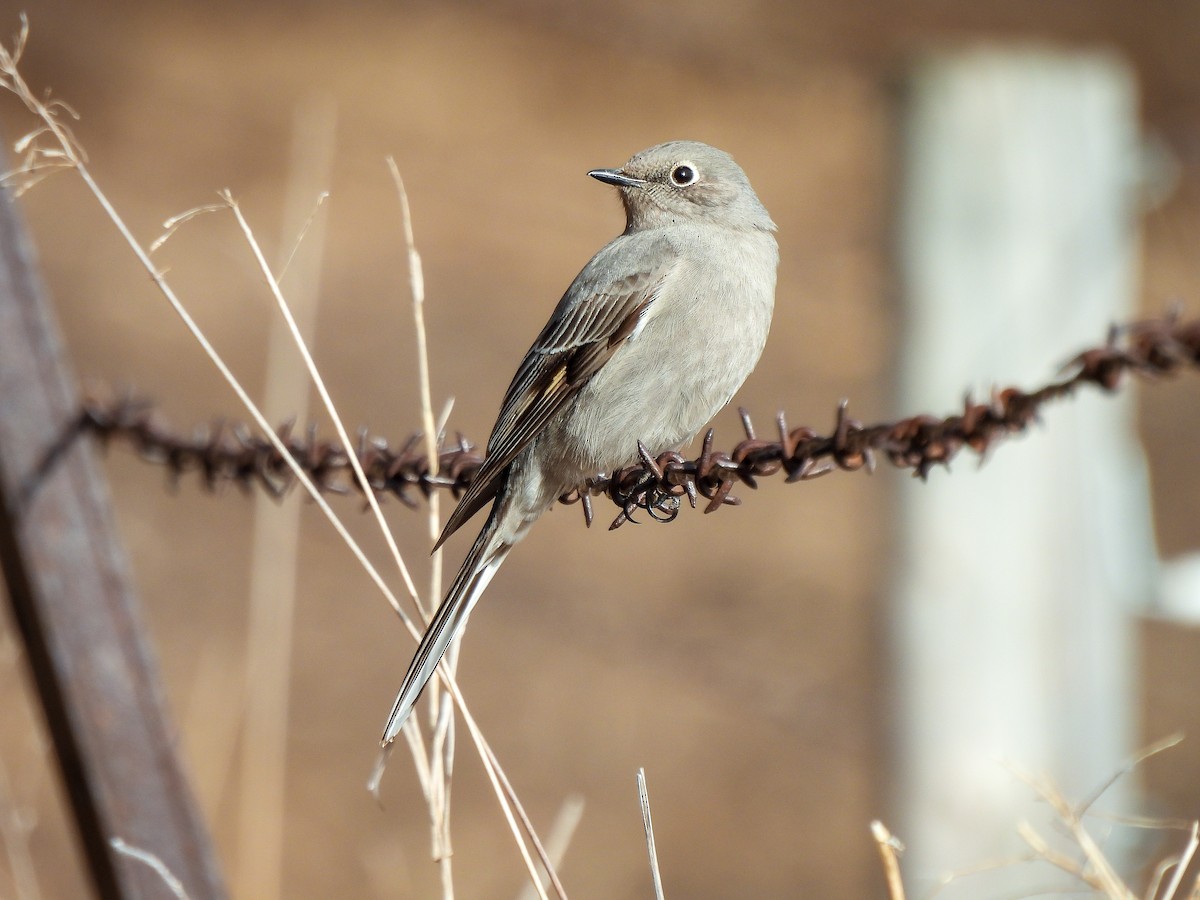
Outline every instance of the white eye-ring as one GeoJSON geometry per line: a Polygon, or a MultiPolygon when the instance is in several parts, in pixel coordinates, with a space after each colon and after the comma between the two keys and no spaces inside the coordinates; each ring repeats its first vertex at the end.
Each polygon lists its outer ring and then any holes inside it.
{"type": "Polygon", "coordinates": [[[689,161],[685,160],[676,165],[672,170],[670,174],[671,181],[677,186],[681,187],[685,187],[695,183],[699,179],[699,174],[695,165],[689,161]]]}

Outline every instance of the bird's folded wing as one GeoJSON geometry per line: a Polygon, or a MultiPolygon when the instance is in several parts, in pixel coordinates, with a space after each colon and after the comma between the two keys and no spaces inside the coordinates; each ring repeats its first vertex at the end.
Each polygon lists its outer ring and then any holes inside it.
{"type": "Polygon", "coordinates": [[[498,493],[510,463],[523,451],[547,423],[613,355],[637,329],[638,322],[658,296],[672,269],[673,256],[662,249],[636,256],[655,264],[635,266],[633,273],[619,279],[597,277],[605,270],[605,252],[614,249],[615,243],[603,250],[580,274],[533,345],[511,383],[489,441],[486,458],[448,520],[435,549],[498,493]]]}

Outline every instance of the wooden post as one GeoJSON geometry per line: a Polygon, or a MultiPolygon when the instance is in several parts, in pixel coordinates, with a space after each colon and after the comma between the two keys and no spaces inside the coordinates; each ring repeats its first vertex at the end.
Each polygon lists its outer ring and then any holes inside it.
{"type": "MultiPolygon", "coordinates": [[[[32,252],[8,190],[0,190],[0,558],[14,615],[23,639],[97,894],[104,898],[163,898],[177,895],[148,861],[117,849],[123,846],[157,859],[193,900],[226,896],[212,847],[175,754],[175,738],[166,720],[158,673],[141,625],[125,560],[113,522],[103,475],[86,440],[71,437],[79,409],[74,379],[32,262],[32,252]]],[[[0,153],[0,171],[9,169],[0,153]]]]}
{"type": "MultiPolygon", "coordinates": [[[[1052,778],[1069,798],[1082,800],[1119,768],[1133,748],[1136,733],[1133,617],[1148,599],[1155,558],[1143,464],[1134,438],[1132,395],[1115,398],[1084,394],[1045,413],[1046,427],[1005,448],[977,470],[967,461],[900,489],[897,545],[899,553],[890,613],[897,767],[889,774],[897,819],[890,823],[909,848],[904,869],[919,880],[1029,850],[1014,834],[1020,820],[1046,821],[1031,793],[1002,763],[1052,778]]],[[[1124,63],[1107,55],[1037,49],[981,50],[934,55],[913,67],[904,98],[897,250],[905,323],[898,410],[954,410],[968,388],[984,398],[995,384],[1038,382],[1112,322],[1130,318],[1137,288],[1138,130],[1134,79],[1124,63]]],[[[974,876],[946,897],[994,895],[1054,880],[1047,866],[1027,865],[974,876]]],[[[1128,779],[1107,793],[1097,808],[1110,809],[1130,799],[1128,779]]],[[[1120,833],[1107,846],[1120,859],[1120,833]]]]}

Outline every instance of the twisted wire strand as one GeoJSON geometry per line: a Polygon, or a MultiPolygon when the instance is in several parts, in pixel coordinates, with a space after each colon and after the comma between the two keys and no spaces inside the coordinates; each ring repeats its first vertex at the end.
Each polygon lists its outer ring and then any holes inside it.
{"type": "MultiPolygon", "coordinates": [[[[759,479],[783,473],[786,483],[809,480],[836,471],[874,470],[880,458],[923,479],[934,467],[947,465],[965,446],[981,456],[1002,438],[1026,431],[1047,402],[1072,396],[1080,386],[1091,385],[1112,393],[1129,374],[1153,380],[1200,368],[1200,319],[1186,321],[1176,314],[1110,328],[1105,344],[1080,352],[1064,368],[1060,378],[1030,392],[1013,387],[993,390],[986,403],[965,396],[961,412],[944,417],[921,414],[888,423],[865,425],[850,417],[846,400],[838,404],[833,431],[825,435],[808,426],[789,428],[783,411],[777,414],[772,438],[760,437],[747,410],[740,410],[745,437],[729,452],[714,450],[714,430],[706,432],[700,455],[691,460],[674,451],[654,457],[639,443],[639,462],[613,473],[598,475],[559,499],[564,503],[581,503],[588,526],[593,521],[593,497],[607,496],[619,509],[610,529],[630,521],[640,509],[657,522],[674,520],[684,497],[693,508],[704,498],[706,514],[741,501],[730,492],[738,483],[757,489],[759,479]]],[[[106,444],[126,443],[143,459],[165,466],[173,483],[194,472],[211,491],[231,482],[247,493],[257,488],[280,498],[293,484],[290,470],[270,443],[241,424],[219,419],[186,435],[170,430],[150,402],[130,395],[102,399],[93,394],[86,399],[71,434],[89,432],[106,444]]],[[[418,432],[397,447],[360,429],[356,451],[372,488],[414,509],[435,490],[446,489],[461,495],[483,461],[483,452],[461,435],[439,452],[438,475],[432,475],[418,432]]],[[[298,434],[291,420],[278,427],[279,437],[320,489],[334,494],[357,490],[344,447],[319,437],[315,425],[298,434]]]]}

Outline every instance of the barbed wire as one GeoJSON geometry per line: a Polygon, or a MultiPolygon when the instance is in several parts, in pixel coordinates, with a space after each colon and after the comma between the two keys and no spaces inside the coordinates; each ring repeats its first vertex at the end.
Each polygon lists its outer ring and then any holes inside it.
{"type": "MultiPolygon", "coordinates": [[[[639,462],[612,474],[599,475],[559,499],[564,503],[581,503],[588,526],[593,521],[593,497],[606,496],[620,509],[609,528],[616,528],[643,510],[655,521],[673,521],[685,497],[694,509],[704,497],[706,513],[741,501],[730,492],[739,483],[755,489],[759,479],[783,473],[787,483],[808,480],[836,471],[873,471],[879,458],[924,478],[936,466],[946,466],[964,447],[982,455],[1001,438],[1025,431],[1048,401],[1069,397],[1083,384],[1114,392],[1127,374],[1156,379],[1200,366],[1200,320],[1184,321],[1176,314],[1111,328],[1105,344],[1080,352],[1063,369],[1061,378],[1029,392],[1013,387],[994,390],[986,403],[965,397],[961,412],[945,417],[917,415],[889,423],[865,425],[850,417],[846,400],[838,404],[833,431],[826,436],[807,426],[789,428],[783,411],[775,416],[775,438],[760,438],[748,412],[740,410],[745,437],[729,452],[714,450],[714,430],[707,430],[699,457],[688,459],[675,451],[653,456],[639,443],[639,462]]],[[[185,436],[170,430],[149,401],[128,395],[104,400],[93,395],[86,399],[73,433],[90,432],[106,444],[119,441],[130,445],[141,458],[165,466],[174,482],[195,471],[210,491],[232,482],[246,492],[260,488],[279,498],[293,485],[293,474],[271,443],[241,424],[218,420],[185,436]]],[[[461,435],[439,453],[438,475],[432,475],[419,432],[394,449],[386,440],[360,431],[356,451],[371,488],[414,509],[435,490],[447,489],[458,495],[465,489],[483,461],[483,453],[461,435]]],[[[357,489],[345,450],[336,442],[320,438],[314,425],[297,435],[293,421],[277,429],[282,442],[321,491],[345,494],[357,489]]]]}

